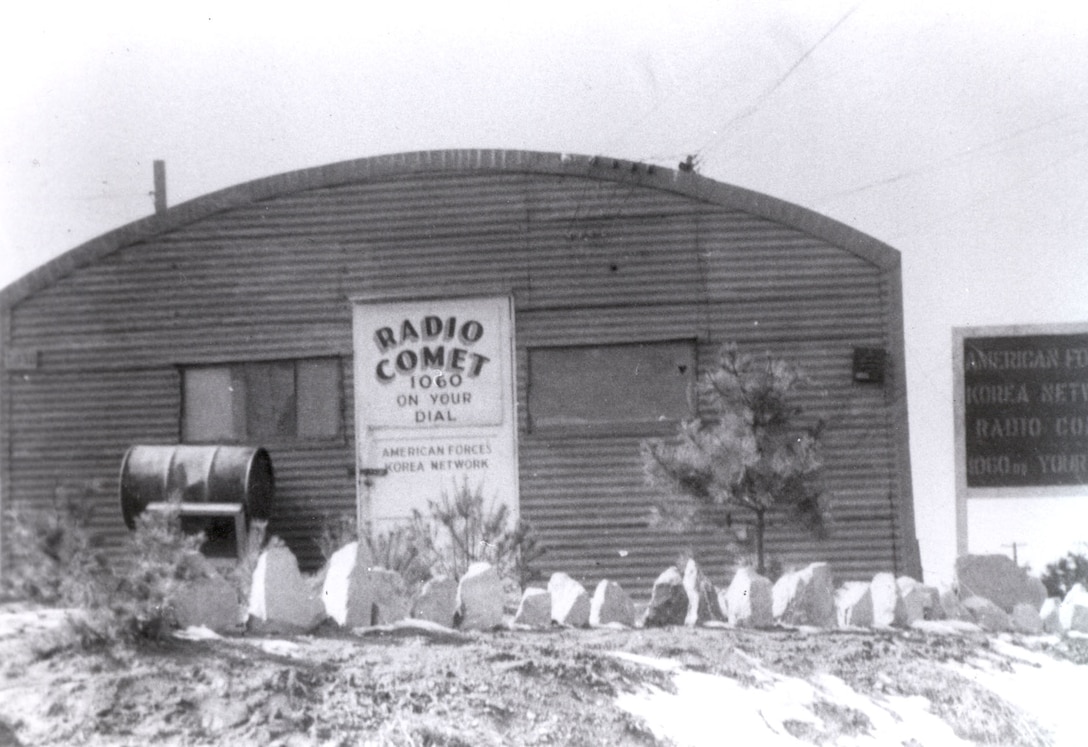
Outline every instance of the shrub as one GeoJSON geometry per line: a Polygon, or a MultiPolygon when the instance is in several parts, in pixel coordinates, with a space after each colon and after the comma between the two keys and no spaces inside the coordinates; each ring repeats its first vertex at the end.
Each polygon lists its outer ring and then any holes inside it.
{"type": "Polygon", "coordinates": [[[317,542],[320,551],[326,563],[336,551],[357,539],[356,521],[354,513],[327,512],[322,516],[320,532],[317,542]]]}
{"type": "Polygon", "coordinates": [[[509,508],[504,504],[485,506],[481,484],[472,490],[466,478],[456,486],[452,494],[443,491],[439,502],[429,502],[430,513],[440,530],[431,544],[442,573],[458,578],[464,574],[472,563],[485,560],[498,568],[501,555],[505,549],[504,537],[509,521],[509,508]]]}
{"type": "Polygon", "coordinates": [[[323,518],[318,544],[326,564],[336,551],[356,540],[364,541],[375,565],[398,572],[411,585],[421,584],[431,577],[431,566],[436,561],[429,549],[434,542],[427,536],[435,532],[419,513],[415,512],[410,522],[396,525],[384,532],[374,534],[369,526],[360,539],[356,529],[356,520],[354,514],[342,513],[328,513],[323,518]]]}
{"type": "Polygon", "coordinates": [[[783,359],[741,353],[734,343],[722,347],[717,367],[700,378],[699,391],[705,402],[705,413],[682,422],[674,441],[651,439],[640,444],[647,481],[669,493],[655,508],[654,522],[670,530],[685,531],[704,524],[730,529],[738,512],[753,529],[758,572],[766,572],[764,537],[769,516],[780,513],[820,537],[825,531],[826,508],[821,481],[820,442],[823,422],[802,424],[802,408],[796,404],[796,392],[806,380],[795,367],[783,359]]]}
{"type": "Polygon", "coordinates": [[[8,570],[3,580],[4,595],[51,605],[81,607],[91,589],[95,588],[103,575],[109,573],[105,554],[97,547],[90,529],[91,510],[84,504],[70,501],[57,504],[48,509],[33,509],[16,507],[7,512],[9,532],[7,547],[9,553],[8,570]]]}
{"type": "Polygon", "coordinates": [[[540,578],[542,574],[533,563],[546,553],[546,549],[538,539],[536,534],[531,525],[525,520],[519,517],[513,529],[508,535],[506,540],[509,572],[522,590],[532,582],[540,578]]]}
{"type": "Polygon", "coordinates": [[[494,565],[501,575],[514,580],[522,587],[533,577],[532,563],[546,552],[528,523],[520,519],[510,528],[510,509],[504,504],[486,506],[481,485],[473,489],[466,478],[450,493],[443,491],[440,501],[429,503],[429,511],[438,531],[431,532],[426,539],[439,572],[459,579],[473,562],[485,561],[494,565]]]}
{"type": "Polygon", "coordinates": [[[216,574],[199,550],[205,539],[203,534],[186,535],[181,528],[180,518],[176,510],[146,511],[136,518],[136,529],[126,537],[126,561],[119,565],[116,584],[105,590],[105,597],[100,605],[113,619],[105,623],[109,638],[160,638],[173,622],[169,601],[183,582],[216,574]]]}
{"type": "Polygon", "coordinates": [[[396,525],[389,530],[375,535],[370,531],[366,533],[365,538],[375,564],[387,569],[397,571],[409,585],[416,586],[428,580],[433,574],[432,568],[437,560],[434,549],[434,528],[425,521],[417,510],[409,523],[396,525]]]}
{"type": "MultiPolygon", "coordinates": [[[[251,519],[243,555],[240,561],[233,565],[223,574],[225,579],[234,587],[240,600],[249,600],[252,583],[252,579],[261,553],[266,546],[267,530],[267,520],[251,519]]],[[[267,544],[279,538],[270,537],[267,544]]]]}
{"type": "MultiPolygon", "coordinates": [[[[522,588],[537,576],[532,564],[546,552],[528,522],[518,519],[512,526],[509,508],[505,504],[487,505],[481,487],[472,488],[466,479],[455,485],[453,492],[443,491],[438,501],[429,501],[427,513],[414,509],[409,520],[380,533],[364,532],[362,538],[368,545],[374,564],[400,573],[410,585],[422,583],[435,575],[446,575],[459,579],[473,562],[486,561],[495,566],[499,573],[522,588]]],[[[354,516],[327,516],[323,524],[321,546],[326,560],[340,547],[356,539],[354,516]]]]}
{"type": "Polygon", "coordinates": [[[5,585],[8,593],[49,605],[76,608],[80,611],[69,618],[83,645],[101,644],[161,637],[173,620],[167,603],[181,582],[214,573],[199,551],[204,536],[183,534],[176,511],[146,512],[137,518],[135,531],[127,536],[118,560],[110,562],[89,528],[89,511],[71,504],[46,510],[17,510],[11,513],[9,543],[11,566],[5,585]]]}
{"type": "Polygon", "coordinates": [[[1088,586],[1088,554],[1081,552],[1075,552],[1071,551],[1058,560],[1047,565],[1041,579],[1049,595],[1055,597],[1064,597],[1075,584],[1080,583],[1088,586]]]}

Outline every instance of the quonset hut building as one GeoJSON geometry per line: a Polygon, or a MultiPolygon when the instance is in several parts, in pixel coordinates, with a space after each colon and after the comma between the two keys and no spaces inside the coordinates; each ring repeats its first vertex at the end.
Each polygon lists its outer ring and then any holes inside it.
{"type": "Polygon", "coordinates": [[[653,493],[644,480],[639,445],[648,436],[668,436],[693,407],[688,392],[699,373],[714,365],[722,342],[788,357],[814,381],[805,408],[825,419],[826,484],[834,506],[832,534],[821,542],[782,522],[768,528],[767,555],[784,564],[826,559],[841,581],[888,570],[920,577],[910,481],[899,252],[840,223],[777,199],[679,171],[608,158],[497,150],[456,150],[373,157],[278,175],[235,186],[164,210],[77,247],[7,287],[0,296],[0,340],[4,353],[0,432],[3,508],[52,506],[59,498],[91,502],[94,527],[116,546],[126,529],[118,503],[123,459],[132,445],[261,446],[276,473],[268,531],[283,538],[309,570],[321,564],[318,537],[328,516],[347,515],[378,525],[462,485],[512,505],[532,524],[548,551],[541,564],[591,583],[610,577],[639,595],[678,553],[691,548],[720,581],[731,561],[713,532],[676,536],[648,525],[653,493]]]}

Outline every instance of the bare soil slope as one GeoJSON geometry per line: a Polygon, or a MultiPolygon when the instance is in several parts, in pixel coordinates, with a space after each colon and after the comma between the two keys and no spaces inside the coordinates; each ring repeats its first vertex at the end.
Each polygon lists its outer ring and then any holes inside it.
{"type": "MultiPolygon", "coordinates": [[[[675,672],[713,674],[771,700],[768,672],[805,680],[829,676],[872,699],[913,698],[967,744],[1037,745],[1062,744],[1051,726],[985,687],[972,672],[1011,672],[1018,666],[1042,667],[1007,654],[1011,647],[1088,672],[1088,640],[1046,638],[999,640],[982,634],[951,635],[921,632],[746,631],[725,629],[562,630],[476,634],[404,629],[273,638],[245,637],[195,641],[172,640],[136,648],[82,651],[53,619],[28,611],[10,615],[0,641],[0,744],[37,745],[385,745],[669,745],[671,736],[620,705],[625,696],[677,693],[675,672]]],[[[876,744],[880,733],[869,712],[836,698],[821,698],[809,705],[810,718],[763,718],[771,735],[796,744],[876,744]]],[[[729,702],[702,712],[697,728],[710,740],[732,741],[729,702]]],[[[927,744],[920,736],[899,744],[927,744]]]]}

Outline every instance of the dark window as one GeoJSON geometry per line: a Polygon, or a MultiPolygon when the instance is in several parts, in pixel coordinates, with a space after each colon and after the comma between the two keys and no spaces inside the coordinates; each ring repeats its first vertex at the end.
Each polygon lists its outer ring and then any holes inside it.
{"type": "Polygon", "coordinates": [[[529,384],[528,404],[531,430],[566,428],[605,432],[624,431],[650,431],[674,426],[676,422],[690,414],[689,393],[696,376],[695,340],[568,347],[538,348],[529,350],[529,384]]]}
{"type": "Polygon", "coordinates": [[[341,435],[342,390],[340,360],[336,358],[317,358],[291,361],[254,362],[182,368],[183,405],[182,434],[184,442],[211,442],[319,440],[338,439],[341,435]]]}

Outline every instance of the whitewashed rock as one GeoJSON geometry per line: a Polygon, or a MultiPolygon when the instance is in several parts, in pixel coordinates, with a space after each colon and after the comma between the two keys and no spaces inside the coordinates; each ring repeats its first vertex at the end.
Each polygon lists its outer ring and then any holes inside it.
{"type": "Polygon", "coordinates": [[[368,567],[369,563],[366,558],[359,558],[362,551],[361,543],[354,541],[336,550],[325,565],[325,575],[321,589],[321,598],[329,617],[341,625],[345,624],[347,617],[347,608],[352,574],[356,566],[360,564],[368,567]]]}
{"type": "Polygon", "coordinates": [[[565,573],[556,572],[549,579],[547,590],[551,594],[552,606],[552,620],[558,624],[570,627],[584,627],[589,624],[591,601],[590,597],[584,586],[565,573]]]}
{"type": "Polygon", "coordinates": [[[862,581],[844,583],[835,593],[836,618],[840,627],[872,627],[874,618],[872,594],[870,583],[862,581]]]}
{"type": "Polygon", "coordinates": [[[647,627],[657,627],[684,624],[688,606],[688,598],[683,585],[683,578],[679,571],[676,567],[670,567],[660,574],[653,584],[651,599],[643,615],[642,624],[647,627]]]}
{"type": "Polygon", "coordinates": [[[430,621],[448,627],[453,627],[457,610],[457,581],[449,576],[440,575],[428,580],[423,586],[412,603],[411,618],[430,621]]]}
{"type": "Polygon", "coordinates": [[[831,570],[827,563],[814,563],[801,570],[784,574],[773,586],[773,613],[776,620],[786,625],[803,625],[821,627],[835,627],[836,618],[831,570]]]}
{"type": "MultiPolygon", "coordinates": [[[[359,610],[360,616],[365,615],[368,608],[370,612],[370,625],[388,625],[409,617],[411,605],[411,596],[401,575],[395,571],[383,568],[370,568],[361,573],[358,568],[354,578],[352,593],[353,599],[359,599],[362,603],[349,606],[350,611],[353,606],[359,610]]],[[[349,611],[349,620],[352,616],[349,611]]]]}
{"type": "Polygon", "coordinates": [[[591,600],[589,622],[590,626],[619,625],[631,627],[635,625],[635,611],[633,603],[629,596],[618,583],[604,579],[599,582],[591,600]]]}
{"type": "Polygon", "coordinates": [[[551,595],[547,590],[536,587],[529,587],[524,590],[514,620],[515,624],[541,628],[550,626],[552,619],[552,600],[551,595]]]}
{"type": "Polygon", "coordinates": [[[460,580],[458,588],[458,609],[460,617],[460,628],[468,630],[490,630],[502,624],[504,593],[502,581],[496,570],[487,562],[477,562],[472,564],[460,580]]]}
{"type": "Polygon", "coordinates": [[[1061,602],[1060,598],[1051,597],[1044,601],[1039,613],[1043,623],[1044,632],[1052,634],[1059,634],[1063,632],[1059,613],[1061,602]]]}
{"type": "Polygon", "coordinates": [[[748,567],[741,567],[735,574],[727,590],[719,594],[719,605],[724,611],[729,622],[739,627],[751,627],[755,628],[768,627],[773,624],[773,586],[770,580],[748,567]]]}
{"type": "Polygon", "coordinates": [[[238,628],[242,622],[241,615],[242,609],[237,591],[233,585],[221,578],[203,578],[185,584],[174,594],[171,604],[177,624],[183,628],[201,626],[217,632],[229,632],[238,628]]]}
{"type": "Polygon", "coordinates": [[[938,590],[934,587],[926,585],[910,577],[902,576],[897,579],[900,596],[902,598],[906,617],[906,624],[910,625],[919,620],[935,620],[944,618],[944,613],[940,603],[938,590]]]}
{"type": "Polygon", "coordinates": [[[1010,628],[1010,620],[1009,615],[992,601],[983,597],[973,596],[963,600],[963,605],[970,611],[974,622],[984,630],[991,632],[1007,632],[1010,628]]]}
{"type": "Polygon", "coordinates": [[[945,619],[956,620],[974,623],[974,617],[971,612],[963,604],[956,592],[950,589],[946,589],[941,591],[939,596],[940,606],[945,619]]]}
{"type": "Polygon", "coordinates": [[[407,617],[410,609],[410,598],[402,577],[393,570],[369,567],[370,552],[358,542],[352,542],[335,552],[329,560],[325,580],[322,587],[322,598],[327,614],[340,625],[348,627],[366,627],[374,625],[387,625],[407,617]]]}
{"type": "Polygon", "coordinates": [[[1039,612],[1036,608],[1029,604],[1025,603],[1018,603],[1014,608],[1010,616],[1010,626],[1015,631],[1032,635],[1037,635],[1043,633],[1043,622],[1039,612]]]}
{"type": "Polygon", "coordinates": [[[1026,603],[1033,604],[1038,610],[1042,603],[1048,596],[1048,592],[1045,585],[1040,578],[1028,575],[1027,585],[1031,599],[1026,603]]]}
{"type": "Polygon", "coordinates": [[[309,630],[317,626],[327,616],[324,606],[300,572],[296,558],[286,546],[272,546],[263,551],[259,556],[253,576],[248,608],[249,617],[262,624],[293,629],[309,630]]]}
{"type": "Polygon", "coordinates": [[[899,587],[893,573],[877,573],[870,582],[870,587],[873,615],[872,626],[881,628],[896,626],[905,626],[907,622],[906,610],[899,591],[899,587]]]}
{"type": "Polygon", "coordinates": [[[701,625],[711,621],[722,621],[724,617],[719,605],[716,591],[713,585],[703,573],[694,559],[688,559],[683,576],[683,586],[688,602],[684,624],[690,626],[701,625]]]}
{"type": "Polygon", "coordinates": [[[1067,632],[1071,631],[1088,633],[1088,589],[1078,582],[1070,590],[1063,599],[1059,608],[1059,620],[1062,630],[1067,632]]]}
{"type": "Polygon", "coordinates": [[[972,596],[979,596],[990,600],[1007,613],[1018,603],[1028,603],[1038,609],[1046,597],[1046,590],[1039,579],[1031,577],[1010,558],[999,554],[989,555],[968,555],[957,558],[955,565],[955,583],[959,597],[964,600],[972,596]]]}

